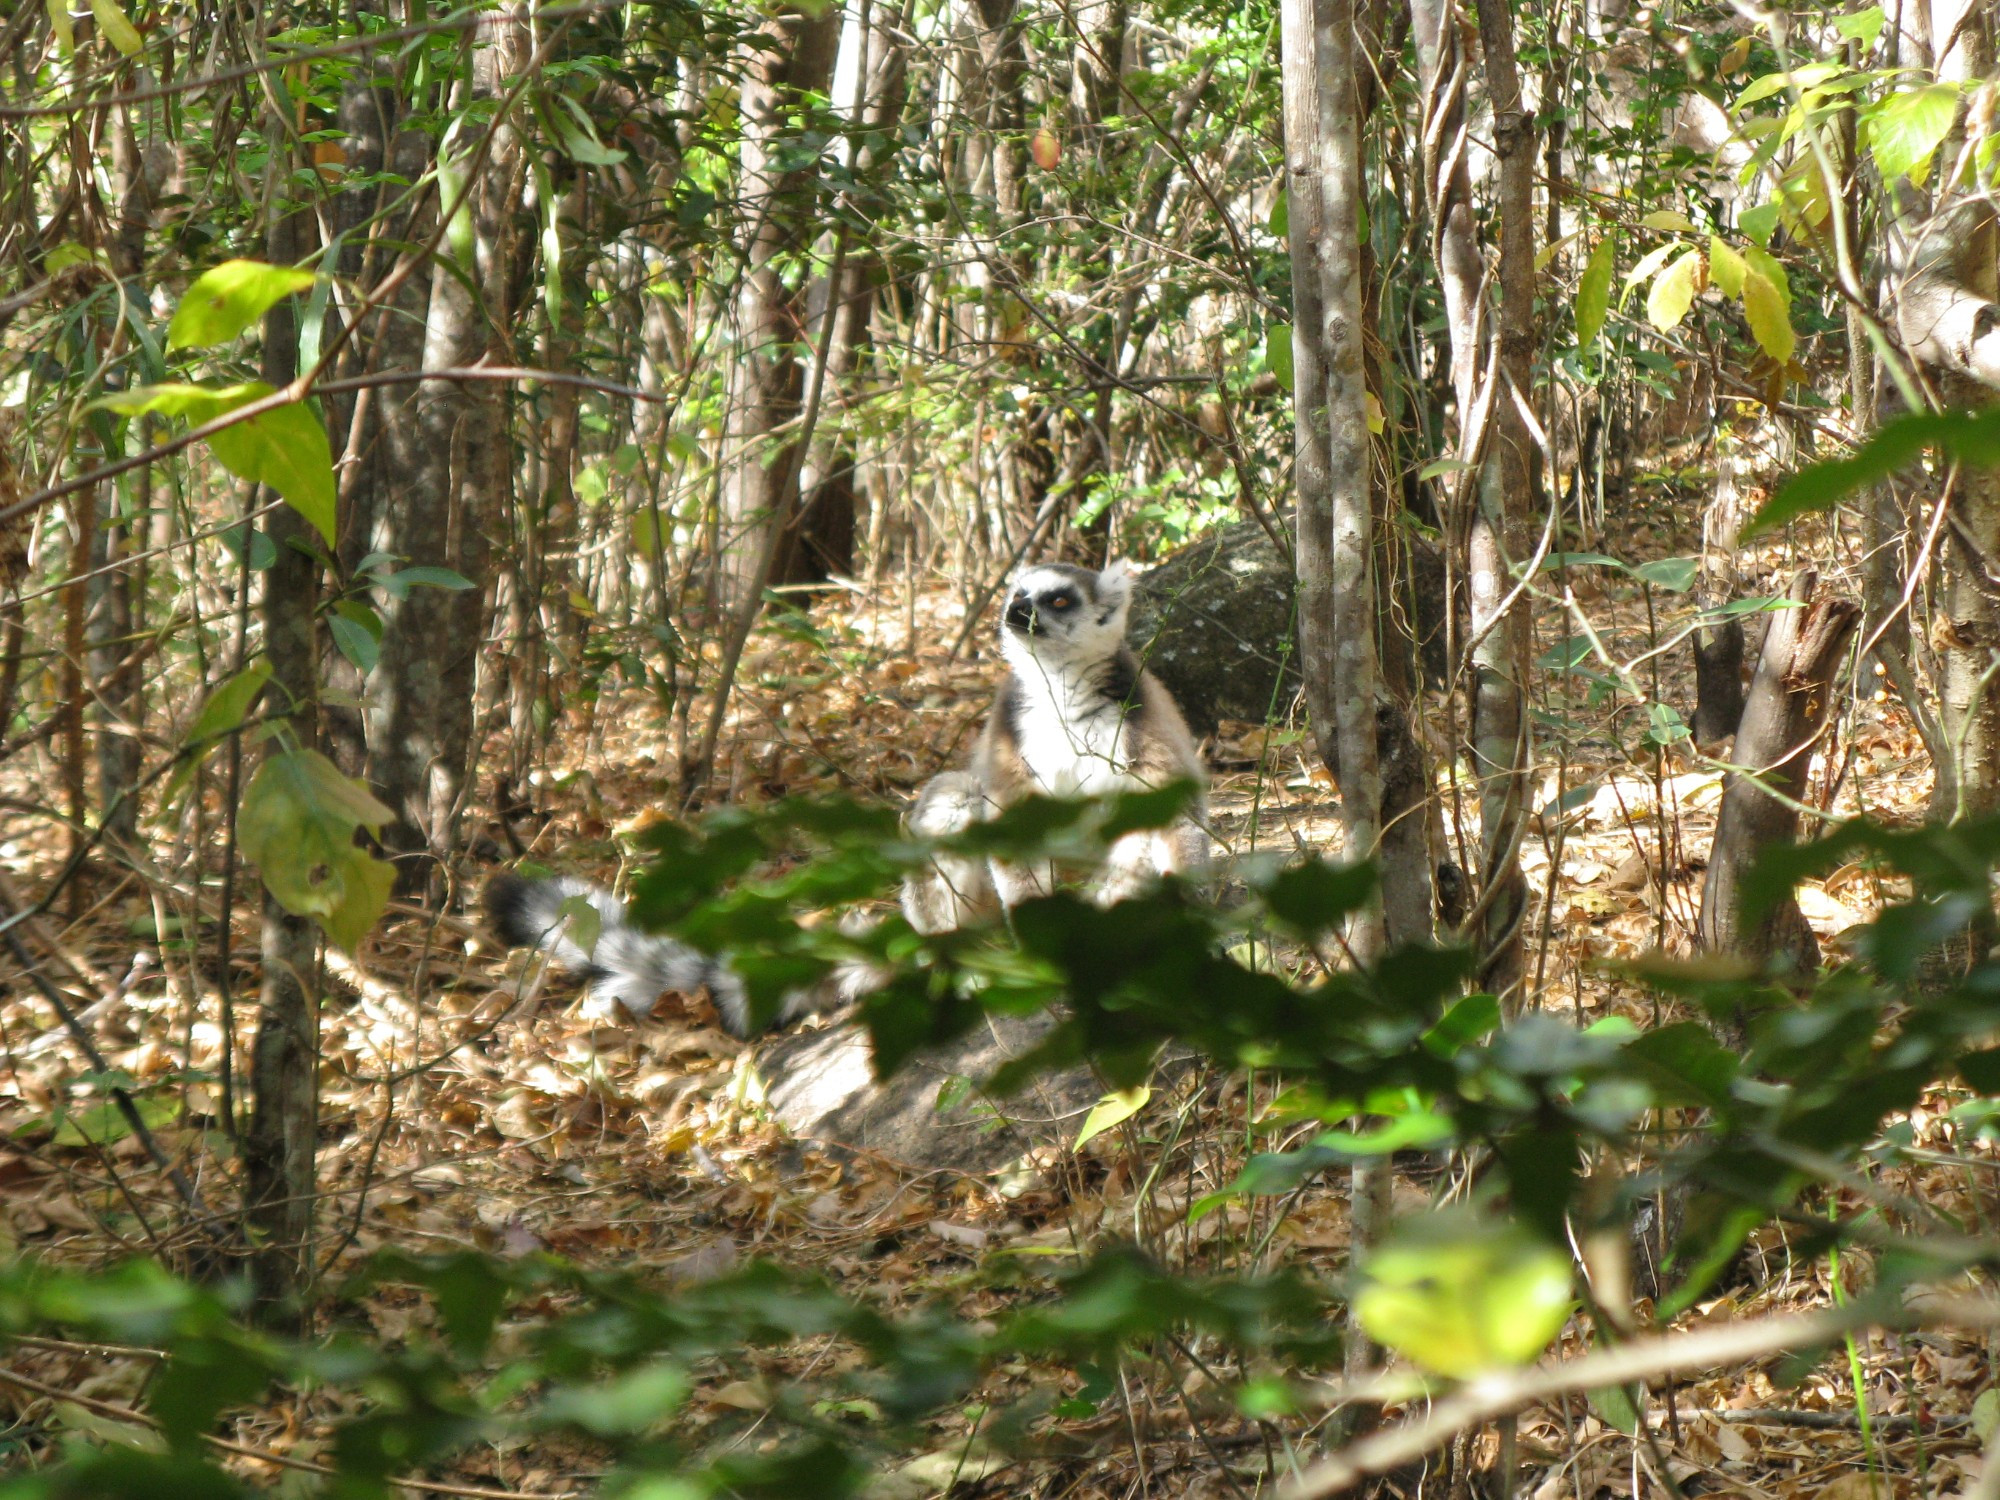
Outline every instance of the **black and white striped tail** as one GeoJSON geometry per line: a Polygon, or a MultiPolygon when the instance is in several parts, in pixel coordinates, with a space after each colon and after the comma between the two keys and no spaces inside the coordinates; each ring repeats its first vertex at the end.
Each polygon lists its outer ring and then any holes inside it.
{"type": "Polygon", "coordinates": [[[625,906],[612,892],[572,877],[531,879],[505,873],[490,881],[485,896],[486,912],[495,931],[509,946],[543,949],[558,963],[588,980],[600,1001],[614,1002],[636,1017],[651,1016],[661,995],[669,991],[683,994],[708,993],[726,1029],[740,1038],[750,1035],[748,1000],[741,981],[726,964],[670,937],[645,933],[632,924],[625,906]],[[578,897],[597,912],[600,927],[595,940],[587,949],[570,934],[573,924],[562,908],[578,897]]]}

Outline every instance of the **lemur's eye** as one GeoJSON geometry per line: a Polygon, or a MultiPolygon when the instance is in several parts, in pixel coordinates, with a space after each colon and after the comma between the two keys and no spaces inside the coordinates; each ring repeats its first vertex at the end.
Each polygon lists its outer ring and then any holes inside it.
{"type": "Polygon", "coordinates": [[[1059,594],[1051,597],[1048,602],[1051,608],[1058,611],[1067,610],[1074,606],[1075,601],[1072,596],[1065,594],[1059,594]]]}

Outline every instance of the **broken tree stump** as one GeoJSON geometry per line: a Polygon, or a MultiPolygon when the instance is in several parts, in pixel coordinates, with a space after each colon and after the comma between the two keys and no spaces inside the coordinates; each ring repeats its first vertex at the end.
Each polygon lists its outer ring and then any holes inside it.
{"type": "Polygon", "coordinates": [[[1819,966],[1818,944],[1791,894],[1755,921],[1747,920],[1740,901],[1744,876],[1766,848],[1795,841],[1812,754],[1830,718],[1835,678],[1862,610],[1855,600],[1837,597],[1814,599],[1817,571],[1805,568],[1794,579],[1787,596],[1796,605],[1772,615],[1736,735],[1732,761],[1738,767],[1725,782],[1700,908],[1699,941],[1706,951],[1788,961],[1794,972],[1805,973],[1819,966]]]}

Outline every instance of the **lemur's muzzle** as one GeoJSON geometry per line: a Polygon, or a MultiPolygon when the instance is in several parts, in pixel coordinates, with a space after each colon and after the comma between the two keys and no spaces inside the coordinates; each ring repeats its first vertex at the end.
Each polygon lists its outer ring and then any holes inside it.
{"type": "Polygon", "coordinates": [[[1009,629],[1028,634],[1042,634],[1043,630],[1033,606],[1025,594],[1017,594],[1010,601],[1004,613],[1004,622],[1009,629]]]}

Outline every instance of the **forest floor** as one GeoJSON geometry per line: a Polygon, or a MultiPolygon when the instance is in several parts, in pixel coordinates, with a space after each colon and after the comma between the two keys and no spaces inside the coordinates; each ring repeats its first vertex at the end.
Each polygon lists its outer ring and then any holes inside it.
{"type": "MultiPolygon", "coordinates": [[[[352,960],[334,954],[325,977],[322,1172],[329,1267],[339,1272],[378,1246],[559,1253],[584,1263],[700,1280],[760,1255],[807,1267],[896,1308],[945,1295],[969,1318],[987,1317],[1016,1294],[988,1257],[1133,1235],[1188,1266],[1242,1267],[1263,1232],[1269,1261],[1337,1272],[1348,1248],[1343,1187],[1330,1180],[1299,1198],[1273,1230],[1268,1204],[1233,1207],[1188,1224],[1187,1205],[1226,1184],[1241,1163],[1244,1119],[1266,1090],[1198,1072],[1158,1091],[1150,1112],[1076,1151],[1054,1134],[1022,1169],[992,1177],[912,1172],[880,1158],[799,1147],[760,1108],[753,1052],[693,1012],[610,1026],[581,1015],[574,987],[501,950],[467,917],[401,910],[352,960]],[[1185,1112],[1171,1172],[1148,1173],[1158,1122],[1185,1112]]],[[[1866,1339],[1781,1389],[1777,1357],[1651,1392],[1657,1450],[1629,1440],[1580,1399],[1535,1409],[1520,1422],[1521,1492],[1540,1500],[1663,1493],[1651,1469],[1662,1458],[1681,1491],[1764,1497],[1950,1494],[1960,1490],[1992,1408],[1993,1351],[1976,1339],[1926,1334],[1866,1339]]],[[[1686,945],[1721,774],[1683,746],[1633,757],[1644,710],[1591,703],[1580,679],[1543,688],[1570,723],[1546,731],[1540,823],[1524,859],[1542,901],[1531,937],[1537,1002],[1589,1021],[1614,1013],[1651,1021],[1657,1002],[1605,962],[1686,945]]],[[[812,631],[766,631],[753,642],[719,780],[738,801],[827,789],[899,798],[968,747],[998,674],[989,652],[947,656],[963,607],[938,588],[909,602],[839,596],[815,609],[812,631]]],[[[140,1214],[170,1223],[171,1197],[132,1137],[93,1146],[106,1104],[48,1004],[10,970],[0,1008],[0,1243],[52,1257],[92,1262],[149,1249],[140,1214]]],[[[156,1134],[218,1198],[220,1011],[180,944],[151,941],[173,917],[135,882],[102,879],[77,920],[43,919],[35,936],[58,983],[80,999],[104,1057],[160,1100],[156,1134]]],[[[933,1432],[959,1493],[1095,1495],[1249,1493],[1269,1474],[1268,1429],[1139,1379],[1131,1408],[1052,1424],[1046,1455],[1014,1468],[962,1460],[975,1418],[947,1412],[933,1432]]],[[[620,836],[659,816],[669,773],[666,731],[650,698],[611,694],[570,714],[533,796],[542,816],[517,822],[536,861],[601,878],[620,873],[620,836]]],[[[1210,747],[1218,826],[1230,850],[1336,846],[1337,794],[1297,724],[1225,725],[1210,747]]],[[[1851,695],[1813,786],[1834,788],[1835,809],[1915,819],[1929,791],[1922,749],[1897,703],[1865,690],[1851,695]]],[[[148,1358],[74,1346],[12,1350],[9,1367],[83,1399],[66,1416],[111,1434],[153,1367],[148,1358]]],[[[1629,660],[1687,619],[1686,595],[1655,595],[1608,568],[1577,568],[1574,594],[1612,656],[1629,660]]],[[[1731,1283],[1680,1320],[1695,1326],[1827,1302],[1836,1291],[1771,1232],[1731,1283]]],[[[577,1492],[589,1455],[533,1447],[477,1452],[438,1479],[529,1494],[577,1492]]],[[[1663,485],[1644,490],[1598,549],[1635,560],[1693,552],[1685,497],[1663,485]]],[[[322,1393],[241,1413],[230,1436],[277,1459],[312,1460],[335,1413],[322,1393]]],[[[1803,908],[1831,957],[1883,899],[1870,874],[1846,869],[1802,893],[1803,908]]],[[[10,811],[0,829],[0,876],[26,893],[48,878],[59,852],[44,823],[10,811]]],[[[1967,1167],[1942,1161],[1892,1183],[1973,1224],[1991,1212],[1990,1192],[1967,1167]]],[[[364,1303],[379,1335],[411,1337],[430,1315],[417,1299],[382,1290],[364,1303]]],[[[1662,701],[1692,708],[1688,652],[1681,646],[1640,670],[1662,701]]],[[[26,1420],[46,1411],[45,1397],[0,1384],[0,1408],[26,1420]]],[[[1746,592],[1777,592],[1781,550],[1755,556],[1746,592]]],[[[1413,1208],[1442,1186],[1420,1163],[1396,1187],[1413,1208]]],[[[41,799],[25,755],[4,769],[18,804],[41,799]]],[[[753,1387],[704,1392],[719,1414],[764,1399],[753,1387]]],[[[1935,1110],[1911,1118],[1913,1144],[1949,1143],[1935,1110]]],[[[1568,627],[1552,602],[1538,620],[1538,649],[1549,650],[1568,627]]],[[[902,1494],[941,1492],[936,1464],[909,1469],[902,1494]]],[[[257,947],[247,920],[235,935],[242,985],[257,947]]],[[[1443,785],[1447,822],[1471,819],[1470,799],[1443,785]]],[[[1414,1470],[1387,1481],[1388,1493],[1415,1494],[1425,1482],[1414,1470]]],[[[1311,1424],[1296,1422],[1283,1439],[1312,1452],[1311,1424]]],[[[279,1465],[246,1457],[242,1471],[265,1483],[279,1465]]],[[[989,1401],[1036,1377],[998,1374],[989,1401]]],[[[771,1360],[774,1383],[815,1356],[771,1360]]],[[[1490,1466],[1498,1448],[1490,1432],[1472,1457],[1490,1466]]],[[[253,1019],[238,1005],[239,1050],[253,1019]]]]}

